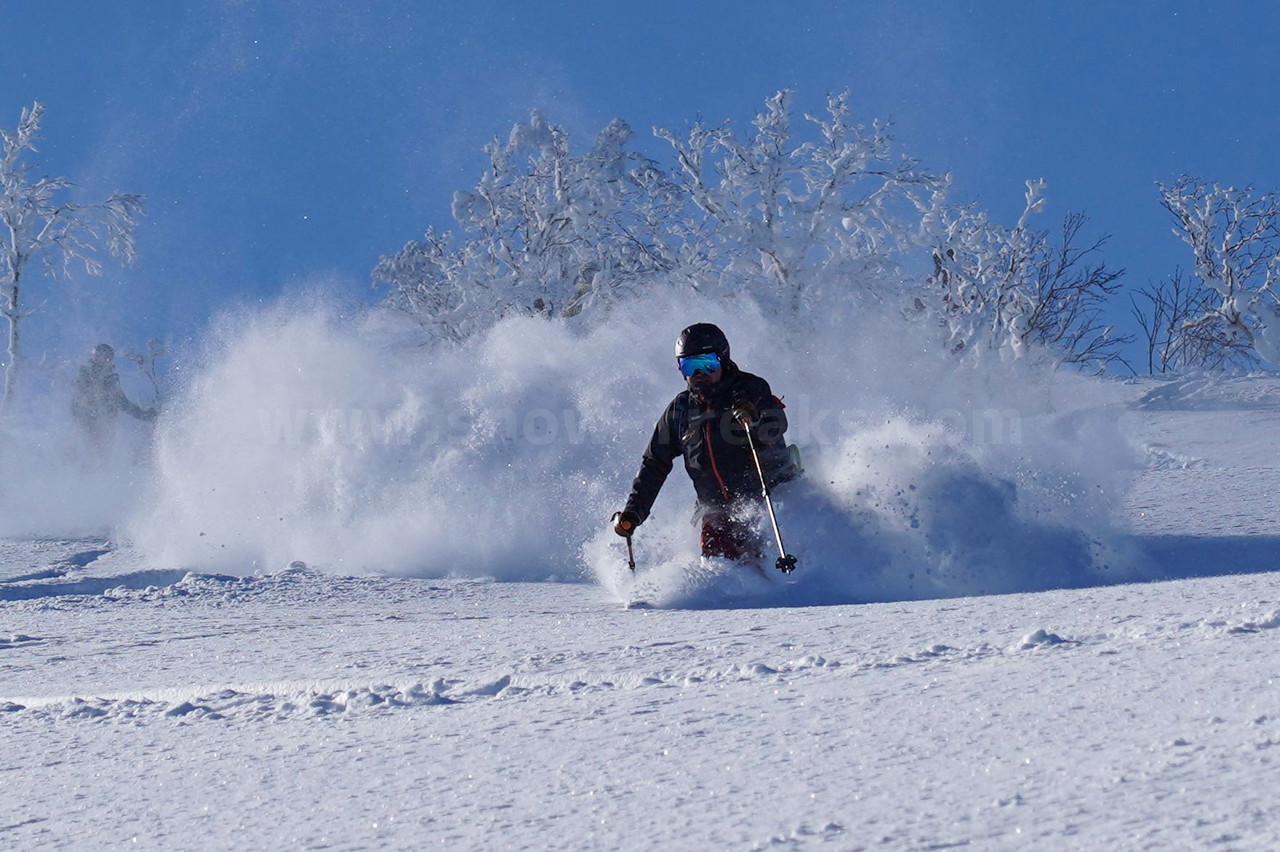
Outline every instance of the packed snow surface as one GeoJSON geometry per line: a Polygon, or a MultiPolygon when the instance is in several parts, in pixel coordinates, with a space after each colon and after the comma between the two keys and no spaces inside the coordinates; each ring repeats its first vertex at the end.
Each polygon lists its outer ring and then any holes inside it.
{"type": "MultiPolygon", "coordinates": [[[[613,849],[1274,848],[1280,845],[1278,635],[1280,381],[1270,376],[1132,383],[952,376],[902,385],[911,365],[832,374],[833,337],[797,354],[752,349],[765,321],[739,314],[740,360],[785,392],[809,473],[802,484],[779,490],[779,517],[801,565],[790,577],[697,563],[688,522],[689,489],[674,477],[637,539],[637,575],[604,521],[619,504],[653,421],[673,391],[668,341],[634,328],[634,365],[619,369],[620,332],[573,335],[552,324],[516,320],[472,348],[389,362],[324,316],[289,313],[238,324],[162,419],[146,465],[69,465],[38,491],[32,474],[61,451],[56,434],[21,458],[8,448],[0,571],[0,837],[3,848],[414,848],[613,849]],[[117,535],[72,534],[105,516],[117,535]],[[15,492],[35,498],[9,513],[15,492]]],[[[866,353],[849,343],[842,358],[886,351],[868,332],[866,353]]]]}

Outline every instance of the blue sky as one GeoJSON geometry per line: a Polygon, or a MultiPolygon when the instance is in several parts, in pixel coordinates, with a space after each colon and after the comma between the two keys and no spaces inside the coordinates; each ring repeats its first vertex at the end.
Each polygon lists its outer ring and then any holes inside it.
{"type": "Polygon", "coordinates": [[[1017,216],[1026,178],[1044,177],[1049,182],[1049,228],[1067,211],[1087,210],[1095,230],[1113,235],[1106,257],[1136,287],[1187,265],[1187,252],[1170,231],[1153,184],[1188,173],[1219,181],[1280,190],[1280,117],[1272,55],[1280,33],[1280,11],[1270,3],[1152,2],[867,2],[431,3],[406,0],[211,0],[207,2],[4,0],[0,47],[0,126],[14,127],[22,107],[37,99],[47,104],[42,161],[47,171],[75,178],[90,199],[118,189],[147,195],[149,216],[139,233],[140,263],[124,272],[110,267],[103,279],[40,286],[27,344],[34,357],[97,336],[122,344],[197,335],[216,311],[328,278],[353,299],[373,299],[368,273],[377,260],[434,224],[447,226],[451,193],[472,184],[484,165],[480,147],[537,107],[583,142],[615,116],[630,121],[647,151],[664,150],[648,133],[653,125],[681,128],[698,118],[747,124],[764,98],[781,87],[796,88],[799,110],[821,111],[827,93],[849,89],[857,119],[891,119],[901,150],[955,176],[957,197],[982,203],[1008,224],[1017,216]]]}

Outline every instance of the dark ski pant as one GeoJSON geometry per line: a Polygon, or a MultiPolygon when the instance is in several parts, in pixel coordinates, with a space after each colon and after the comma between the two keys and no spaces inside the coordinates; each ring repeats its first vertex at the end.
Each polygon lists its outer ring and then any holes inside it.
{"type": "Polygon", "coordinates": [[[703,557],[720,557],[735,561],[757,561],[763,558],[763,546],[758,534],[748,519],[741,517],[743,513],[711,510],[703,510],[701,514],[701,548],[703,557]]]}

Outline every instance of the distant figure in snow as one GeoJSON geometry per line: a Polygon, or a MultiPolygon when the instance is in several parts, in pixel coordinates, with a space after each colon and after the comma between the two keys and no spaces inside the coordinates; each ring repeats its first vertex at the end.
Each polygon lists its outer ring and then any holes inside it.
{"type": "Polygon", "coordinates": [[[81,367],[75,383],[71,407],[72,415],[81,429],[88,445],[93,450],[104,451],[108,449],[113,438],[118,414],[122,411],[142,421],[155,420],[156,411],[139,406],[128,399],[121,386],[120,379],[114,365],[114,349],[104,342],[95,347],[88,364],[81,367]]]}
{"type": "Polygon", "coordinates": [[[614,516],[614,529],[619,535],[629,536],[646,518],[677,457],[682,456],[697,496],[695,520],[700,522],[702,556],[717,556],[736,561],[759,561],[764,549],[754,523],[755,511],[763,500],[760,478],[748,444],[746,429],[750,428],[769,487],[795,477],[799,473],[783,437],[788,425],[783,404],[764,379],[742,370],[731,360],[729,342],[720,328],[707,322],[686,327],[675,344],[676,362],[688,386],[669,404],[656,425],[624,509],[614,516]]]}

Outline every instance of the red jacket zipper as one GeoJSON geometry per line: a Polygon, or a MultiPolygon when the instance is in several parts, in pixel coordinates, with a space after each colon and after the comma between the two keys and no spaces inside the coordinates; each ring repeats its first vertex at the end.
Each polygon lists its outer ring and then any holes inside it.
{"type": "Polygon", "coordinates": [[[729,499],[729,493],[719,471],[712,444],[711,420],[708,420],[705,425],[705,438],[712,469],[720,488],[723,497],[727,502],[729,499]]]}

